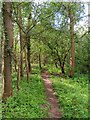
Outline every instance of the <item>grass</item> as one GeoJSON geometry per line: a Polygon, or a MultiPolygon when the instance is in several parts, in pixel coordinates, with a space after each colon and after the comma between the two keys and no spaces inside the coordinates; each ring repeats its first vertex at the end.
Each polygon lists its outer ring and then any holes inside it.
{"type": "Polygon", "coordinates": [[[32,73],[35,74],[40,74],[40,70],[38,65],[36,64],[32,64],[32,73]]]}
{"type": "MultiPolygon", "coordinates": [[[[16,75],[13,74],[13,97],[12,97],[8,99],[6,104],[3,105],[3,118],[46,118],[48,117],[49,105],[49,104],[46,99],[44,88],[40,75],[40,71],[38,66],[36,65],[34,65],[32,69],[32,71],[34,74],[30,78],[30,80],[28,84],[26,78],[23,78],[20,82],[20,90],[18,93],[16,90],[16,75]],[[45,108],[44,106],[48,106],[48,107],[45,108]]],[[[53,87],[57,96],[58,96],[59,100],[60,107],[60,111],[62,112],[64,118],[68,119],[69,118],[88,118],[88,79],[87,75],[77,74],[76,73],[74,78],[65,77],[51,76],[50,80],[51,79],[53,83],[53,87]]],[[[55,72],[56,73],[60,73],[59,69],[54,69],[54,67],[49,67],[48,69],[49,73],[55,72]]]]}
{"type": "Polygon", "coordinates": [[[27,83],[26,79],[25,77],[22,81],[21,79],[20,86],[20,90],[18,93],[16,90],[16,79],[17,78],[13,77],[13,87],[14,91],[13,93],[13,97],[8,98],[7,103],[5,104],[3,104],[3,118],[43,118],[47,117],[49,107],[46,108],[42,106],[46,104],[48,106],[49,106],[48,101],[47,103],[45,94],[44,90],[44,87],[41,79],[39,75],[32,75],[30,79],[30,83],[27,83]]]}
{"type": "MultiPolygon", "coordinates": [[[[53,86],[57,95],[59,98],[60,107],[60,111],[63,113],[63,117],[66,118],[88,118],[88,91],[88,76],[84,74],[83,76],[83,74],[79,74],[75,73],[75,77],[73,78],[65,77],[67,78],[55,76],[51,76],[51,79],[53,83],[53,86]]],[[[59,73],[61,72],[60,69],[58,69],[53,66],[48,66],[47,68],[49,73],[59,73]]]]}
{"type": "Polygon", "coordinates": [[[70,78],[65,78],[55,77],[51,77],[51,79],[53,83],[54,90],[55,90],[57,95],[59,98],[60,108],[61,106],[60,110],[63,114],[63,117],[66,118],[88,118],[88,77],[86,76],[80,75],[82,76],[75,77],[74,79],[70,78]]]}

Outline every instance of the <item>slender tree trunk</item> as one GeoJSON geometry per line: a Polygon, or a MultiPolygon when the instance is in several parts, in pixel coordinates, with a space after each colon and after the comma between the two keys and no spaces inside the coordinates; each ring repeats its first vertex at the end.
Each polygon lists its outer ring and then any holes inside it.
{"type": "Polygon", "coordinates": [[[4,31],[5,36],[4,51],[4,89],[3,98],[6,98],[12,95],[12,62],[11,64],[12,60],[12,48],[13,42],[12,44],[13,40],[13,35],[12,30],[13,32],[12,20],[11,15],[12,17],[12,3],[8,1],[9,2],[4,2],[3,5],[3,17],[4,31]]]}
{"type": "Polygon", "coordinates": [[[3,68],[4,65],[3,62],[4,64],[3,60],[4,62],[3,57],[3,48],[4,40],[3,36],[4,38],[3,29],[3,25],[1,25],[1,34],[0,47],[0,73],[3,74],[3,68]]]}
{"type": "Polygon", "coordinates": [[[62,62],[60,58],[59,56],[59,60],[58,58],[59,62],[59,63],[61,70],[62,74],[65,74],[64,67],[64,63],[66,62],[62,62]]]}
{"type": "Polygon", "coordinates": [[[39,66],[41,72],[42,69],[41,58],[41,49],[40,47],[39,54],[39,66]]]}
{"type": "Polygon", "coordinates": [[[28,67],[27,54],[27,49],[25,49],[25,60],[26,72],[27,82],[29,82],[29,72],[28,67]]]}
{"type": "Polygon", "coordinates": [[[63,60],[63,64],[60,57],[57,50],[57,53],[59,65],[61,69],[62,74],[65,74],[64,69],[64,62],[63,60]]]}
{"type": "MultiPolygon", "coordinates": [[[[0,42],[0,98],[3,90],[3,86],[1,86],[2,84],[2,58],[1,45],[1,39],[0,42]]],[[[0,109],[0,118],[2,118],[2,104],[1,102],[0,109]]],[[[0,99],[1,101],[1,97],[0,99]]]]}
{"type": "Polygon", "coordinates": [[[59,65],[61,69],[62,74],[65,74],[64,66],[65,64],[65,58],[62,62],[60,57],[57,50],[57,53],[59,65]]]}
{"type": "MultiPolygon", "coordinates": [[[[28,35],[28,30],[30,27],[30,20],[32,17],[30,12],[28,19],[27,29],[26,34],[26,38],[27,50],[27,70],[30,75],[31,72],[31,46],[30,35],[28,35]]],[[[31,6],[31,3],[30,4],[31,6]]]]}
{"type": "Polygon", "coordinates": [[[23,49],[22,37],[22,33],[20,29],[20,48],[21,50],[20,49],[21,53],[20,57],[21,55],[20,60],[20,76],[23,77],[23,51],[22,53],[23,49]]]}
{"type": "MultiPolygon", "coordinates": [[[[0,42],[0,85],[2,82],[2,58],[1,45],[1,40],[0,42]]],[[[0,88],[0,97],[2,93],[3,85],[1,89],[1,85],[0,88]]],[[[1,116],[1,112],[0,110],[0,114],[1,116]]],[[[1,106],[0,108],[1,110],[1,106]]]]}
{"type": "Polygon", "coordinates": [[[65,74],[64,67],[65,66],[61,66],[62,75],[63,74],[65,74]]]}
{"type": "Polygon", "coordinates": [[[57,61],[54,61],[55,67],[58,68],[58,66],[57,61]]]}
{"type": "Polygon", "coordinates": [[[29,82],[29,69],[27,61],[26,62],[26,72],[27,78],[27,82],[29,82]]]}
{"type": "Polygon", "coordinates": [[[14,58],[15,56],[14,63],[15,71],[17,74],[17,58],[16,54],[17,54],[16,50],[16,46],[17,46],[16,40],[14,40],[15,44],[14,42],[15,46],[14,44],[15,47],[14,52],[14,58]]]}
{"type": "Polygon", "coordinates": [[[30,36],[26,36],[27,46],[27,60],[28,68],[28,72],[31,73],[31,60],[30,47],[30,36]]]}
{"type": "Polygon", "coordinates": [[[20,82],[20,61],[18,64],[17,77],[17,91],[21,90],[20,89],[20,84],[19,86],[20,82]]]}
{"type": "Polygon", "coordinates": [[[70,61],[71,59],[70,63],[71,61],[70,66],[71,64],[70,75],[69,73],[70,77],[73,77],[74,75],[75,61],[75,54],[74,41],[74,16],[72,10],[70,10],[70,28],[71,42],[71,56],[70,61]]]}
{"type": "Polygon", "coordinates": [[[1,54],[0,59],[0,65],[1,63],[0,68],[0,78],[2,85],[2,89],[1,92],[3,96],[4,88],[4,75],[3,77],[4,69],[4,52],[3,48],[4,42],[4,35],[3,30],[4,32],[3,27],[2,25],[1,37],[0,46],[0,56],[1,54]]]}
{"type": "Polygon", "coordinates": [[[0,75],[1,77],[2,69],[2,57],[1,46],[1,40],[0,43],[0,75]]]}
{"type": "MultiPolygon", "coordinates": [[[[23,51],[22,53],[23,49],[23,39],[22,32],[21,28],[19,28],[20,34],[20,54],[21,52],[20,59],[20,76],[23,77],[23,51]]],[[[19,9],[19,19],[21,25],[22,23],[21,10],[21,8],[19,8],[19,9]]]]}

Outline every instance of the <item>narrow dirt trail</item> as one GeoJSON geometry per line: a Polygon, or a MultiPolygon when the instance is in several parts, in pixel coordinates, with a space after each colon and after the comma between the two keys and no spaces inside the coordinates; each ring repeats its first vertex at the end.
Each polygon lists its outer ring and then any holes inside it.
{"type": "Polygon", "coordinates": [[[49,102],[50,106],[50,110],[48,114],[49,118],[61,118],[62,116],[60,112],[59,102],[58,99],[55,95],[55,93],[52,86],[52,82],[49,80],[49,75],[47,71],[46,71],[42,73],[42,77],[44,82],[45,90],[48,102],[49,102]]]}

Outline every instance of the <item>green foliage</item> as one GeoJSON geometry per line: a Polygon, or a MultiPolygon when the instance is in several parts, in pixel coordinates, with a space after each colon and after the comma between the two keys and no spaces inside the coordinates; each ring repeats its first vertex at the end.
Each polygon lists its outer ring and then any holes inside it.
{"type": "Polygon", "coordinates": [[[88,35],[90,34],[86,34],[83,38],[79,39],[77,39],[76,48],[76,67],[78,72],[81,73],[87,73],[89,68],[89,57],[88,59],[89,55],[89,51],[88,47],[89,49],[89,43],[88,45],[89,41],[88,41],[90,36],[88,35]]]}
{"type": "Polygon", "coordinates": [[[39,65],[35,64],[32,64],[32,73],[36,74],[34,73],[39,74],[40,74],[40,72],[39,65]]]}
{"type": "MultiPolygon", "coordinates": [[[[45,69],[43,70],[48,69],[49,73],[59,73],[61,72],[60,67],[60,60],[62,64],[64,61],[65,63],[65,72],[69,67],[69,63],[68,63],[70,55],[69,50],[71,48],[70,35],[70,27],[69,12],[70,8],[74,14],[74,22],[75,24],[80,21],[79,16],[80,18],[83,13],[84,8],[83,4],[79,3],[75,3],[57,2],[44,3],[41,5],[36,4],[33,2],[25,2],[17,3],[19,2],[13,3],[13,20],[17,21],[18,25],[15,23],[13,23],[14,27],[13,31],[14,35],[14,39],[16,43],[16,53],[15,50],[15,44],[14,42],[13,49],[13,54],[19,63],[20,50],[20,46],[19,41],[20,37],[18,33],[20,32],[19,29],[23,30],[22,31],[23,45],[26,44],[25,34],[28,34],[30,37],[30,44],[31,48],[30,52],[31,56],[31,62],[34,63],[38,63],[38,57],[40,52],[41,56],[41,60],[42,64],[50,63],[50,65],[45,66],[43,65],[41,66],[45,69]],[[58,69],[54,67],[53,63],[54,65],[57,61],[58,67],[58,69]],[[19,16],[22,20],[22,24],[20,24],[19,16]],[[19,13],[20,11],[21,9],[21,14],[19,13]]],[[[12,97],[8,99],[6,104],[3,104],[3,117],[6,118],[40,118],[47,117],[47,112],[49,108],[45,108],[44,109],[43,104],[48,104],[45,97],[44,88],[40,76],[35,74],[31,76],[29,83],[27,83],[26,78],[23,78],[20,82],[20,90],[18,93],[16,90],[16,75],[13,75],[13,95],[12,97]]],[[[55,77],[52,78],[53,84],[59,98],[60,103],[61,107],[61,111],[64,113],[64,117],[70,118],[71,117],[77,118],[84,117],[82,118],[87,118],[88,114],[87,109],[88,84],[87,77],[81,75],[80,74],[78,78],[76,74],[74,79],[67,78],[67,79],[55,77]]],[[[88,47],[88,35],[81,39],[75,39],[75,50],[76,64],[78,71],[87,73],[88,63],[88,51],[87,53],[88,47]]],[[[39,75],[40,71],[38,66],[34,64],[35,67],[32,68],[32,73],[37,73],[39,75]]],[[[77,37],[78,38],[82,32],[78,33],[79,28],[75,33],[77,37]]],[[[0,23],[2,23],[2,18],[0,18],[0,23]]],[[[26,52],[23,56],[25,57],[26,52]]],[[[1,38],[2,34],[0,34],[1,38]]]]}
{"type": "Polygon", "coordinates": [[[61,71],[60,68],[56,68],[54,65],[50,65],[49,63],[48,68],[48,72],[51,73],[58,73],[58,75],[61,71]]]}
{"type": "Polygon", "coordinates": [[[86,76],[80,75],[82,76],[78,76],[73,79],[71,78],[65,78],[53,77],[51,78],[53,83],[54,88],[58,97],[59,97],[60,109],[63,114],[64,118],[88,118],[88,77],[86,76]]]}
{"type": "MultiPolygon", "coordinates": [[[[12,97],[8,99],[6,104],[3,104],[3,118],[40,118],[47,117],[47,114],[49,107],[46,108],[42,106],[45,104],[49,105],[47,101],[46,100],[45,94],[44,91],[44,87],[42,83],[41,79],[39,75],[32,75],[30,80],[30,84],[29,82],[28,84],[25,77],[24,79],[20,81],[20,90],[18,93],[14,87],[14,93],[12,97]]],[[[14,81],[15,83],[15,78],[14,81]]]]}

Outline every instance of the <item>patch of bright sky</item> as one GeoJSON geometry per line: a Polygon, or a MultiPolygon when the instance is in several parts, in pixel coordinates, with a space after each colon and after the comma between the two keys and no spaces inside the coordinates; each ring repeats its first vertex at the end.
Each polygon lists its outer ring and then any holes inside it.
{"type": "Polygon", "coordinates": [[[84,14],[81,14],[81,17],[83,17],[75,26],[75,31],[77,31],[78,29],[79,34],[84,34],[87,30],[88,32],[88,3],[86,2],[84,3],[85,9],[84,10],[84,14]]]}
{"type": "Polygon", "coordinates": [[[76,25],[75,26],[75,30],[76,30],[80,27],[82,27],[80,26],[84,27],[84,31],[83,32],[87,31],[87,27],[85,26],[88,26],[88,18],[87,14],[88,16],[88,2],[90,2],[90,0],[33,0],[37,3],[42,4],[42,3],[47,1],[50,2],[55,2],[59,1],[62,2],[60,1],[65,2],[71,2],[69,1],[77,2],[83,2],[85,6],[84,13],[86,14],[80,16],[82,17],[83,17],[78,24],[76,25]],[[87,16],[87,17],[84,17],[82,16],[87,16]]]}
{"type": "Polygon", "coordinates": [[[33,0],[37,3],[43,4],[42,3],[47,1],[50,2],[55,2],[59,1],[62,2],[60,1],[64,2],[68,2],[72,1],[77,2],[84,2],[85,4],[85,15],[88,15],[88,3],[86,2],[90,2],[90,0],[33,0]]]}
{"type": "Polygon", "coordinates": [[[58,1],[63,2],[71,2],[69,1],[78,2],[90,2],[90,0],[33,0],[38,3],[38,2],[41,3],[46,2],[44,1],[54,2],[58,2],[56,1],[60,2],[58,1]]]}

